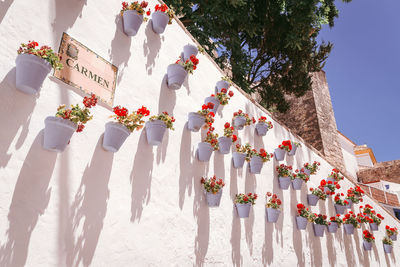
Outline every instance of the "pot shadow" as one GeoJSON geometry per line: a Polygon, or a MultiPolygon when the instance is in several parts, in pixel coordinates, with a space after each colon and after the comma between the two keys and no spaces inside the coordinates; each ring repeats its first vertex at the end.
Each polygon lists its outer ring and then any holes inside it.
{"type": "Polygon", "coordinates": [[[311,239],[309,243],[310,251],[312,251],[311,256],[311,265],[314,266],[322,266],[322,254],[321,241],[321,237],[319,237],[315,236],[314,231],[314,229],[312,223],[310,223],[310,227],[308,227],[307,232],[308,230],[308,234],[311,238],[309,239],[311,239]]]}
{"type": "Polygon", "coordinates": [[[0,25],[5,16],[8,10],[14,1],[15,0],[4,0],[0,2],[0,25]]]}
{"type": "Polygon", "coordinates": [[[182,131],[181,143],[180,150],[180,160],[179,164],[180,168],[179,181],[179,206],[182,211],[185,199],[186,190],[188,191],[188,195],[191,196],[193,183],[192,164],[191,160],[193,157],[193,153],[191,149],[191,132],[187,128],[187,122],[182,131]]]}
{"type": "MultiPolygon", "coordinates": [[[[267,217],[265,213],[265,222],[264,233],[265,237],[262,252],[262,257],[263,265],[266,266],[270,266],[273,262],[273,254],[272,237],[274,225],[274,223],[271,223],[267,221],[267,217]]],[[[282,221],[280,217],[277,222],[275,224],[282,224],[282,221]]]]}
{"type": "Polygon", "coordinates": [[[111,43],[111,50],[109,49],[108,53],[110,57],[110,60],[114,65],[118,67],[118,71],[117,84],[119,84],[124,74],[124,70],[128,65],[129,59],[131,55],[130,49],[131,47],[131,38],[125,35],[123,31],[122,19],[120,15],[121,14],[117,14],[115,18],[116,29],[115,32],[114,37],[111,43]]]}
{"type": "Polygon", "coordinates": [[[59,0],[55,0],[55,11],[54,20],[52,23],[53,31],[55,35],[56,40],[60,40],[62,35],[65,31],[73,26],[77,18],[82,16],[82,10],[84,5],[86,5],[87,0],[71,0],[67,1],[59,0]]]}
{"type": "MultiPolygon", "coordinates": [[[[395,253],[394,248],[393,248],[391,253],[385,253],[384,251],[385,259],[387,266],[391,266],[391,264],[396,263],[395,253]],[[391,257],[392,261],[390,259],[391,257]]],[[[382,244],[382,249],[384,249],[383,246],[382,244]]]]}
{"type": "MultiPolygon", "coordinates": [[[[363,249],[363,254],[362,265],[366,267],[370,267],[371,266],[370,261],[370,256],[368,251],[364,250],[363,249]]],[[[360,259],[361,261],[361,258],[360,259]]]]}
{"type": "Polygon", "coordinates": [[[142,214],[144,205],[147,205],[150,200],[151,194],[151,188],[152,174],[154,158],[153,151],[153,147],[147,143],[145,130],[143,130],[139,138],[138,146],[136,151],[132,170],[130,176],[130,180],[132,185],[131,202],[131,222],[140,221],[142,214]]]}
{"type": "Polygon", "coordinates": [[[241,226],[240,219],[237,214],[237,211],[235,205],[233,205],[232,214],[232,226],[230,244],[231,242],[231,248],[232,252],[231,255],[233,266],[241,266],[243,261],[240,250],[241,232],[241,226]]]}
{"type": "Polygon", "coordinates": [[[145,65],[148,75],[152,74],[153,67],[155,66],[155,60],[158,55],[159,51],[161,47],[161,42],[164,41],[164,36],[160,36],[160,35],[155,33],[152,29],[152,25],[151,21],[148,22],[146,26],[145,33],[146,37],[143,43],[143,52],[147,59],[146,65],[145,65]]]}
{"type": "MultiPolygon", "coordinates": [[[[277,194],[279,199],[281,199],[282,203],[285,203],[283,191],[280,187],[279,184],[278,175],[276,171],[277,163],[276,161],[273,161],[273,167],[272,186],[272,193],[273,193],[277,194]]],[[[281,247],[283,248],[283,222],[285,217],[285,213],[281,211],[278,222],[275,225],[276,233],[276,237],[275,237],[278,242],[281,243],[281,247]]]]}
{"type": "MultiPolygon", "coordinates": [[[[350,266],[355,266],[356,264],[353,251],[354,251],[352,244],[352,239],[353,235],[347,235],[344,231],[344,227],[342,224],[343,232],[344,250],[345,252],[347,265],[350,266]]],[[[356,231],[355,229],[355,233],[357,233],[356,231]]]]}
{"type": "MultiPolygon", "coordinates": [[[[254,254],[253,253],[253,237],[254,217],[254,209],[252,206],[251,210],[252,210],[250,213],[249,218],[245,219],[245,225],[246,239],[249,249],[250,255],[254,254]]],[[[250,173],[250,168],[249,165],[246,173],[245,188],[245,192],[246,194],[251,193],[255,194],[256,186],[256,177],[255,175],[250,173]]]]}
{"type": "Polygon", "coordinates": [[[18,136],[15,146],[17,150],[22,146],[25,141],[29,131],[29,125],[31,120],[31,116],[36,104],[36,97],[34,96],[25,94],[17,90],[15,82],[16,78],[16,69],[14,66],[6,75],[0,85],[0,99],[2,99],[2,104],[0,107],[0,121],[3,122],[3,128],[4,130],[0,131],[0,168],[7,166],[12,154],[8,152],[13,141],[18,136]]]}
{"type": "MultiPolygon", "coordinates": [[[[214,174],[218,179],[220,178],[224,180],[225,180],[225,171],[224,158],[224,154],[223,154],[218,151],[214,151],[214,174]]],[[[225,154],[228,155],[230,154],[225,154]]]]}
{"type": "Polygon", "coordinates": [[[51,186],[49,189],[49,185],[53,172],[57,156],[57,153],[47,151],[42,149],[43,131],[40,131],[34,140],[26,157],[16,182],[14,191],[8,214],[9,226],[7,232],[7,241],[0,247],[0,266],[24,266],[28,256],[29,244],[32,233],[39,219],[39,216],[43,215],[48,205],[51,194],[51,186]]]}
{"type": "Polygon", "coordinates": [[[72,225],[71,232],[67,235],[71,240],[72,247],[67,248],[67,266],[77,266],[81,264],[88,266],[91,264],[103,226],[103,222],[107,209],[107,203],[109,196],[109,190],[108,185],[112,168],[114,153],[106,152],[102,147],[103,134],[98,141],[90,163],[86,167],[81,180],[81,183],[71,206],[70,217],[69,221],[72,225]]]}
{"type": "Polygon", "coordinates": [[[229,182],[230,190],[230,196],[232,201],[234,202],[236,195],[238,192],[237,180],[238,178],[238,170],[233,167],[233,159],[231,159],[230,177],[230,184],[229,182]]]}
{"type": "MultiPolygon", "coordinates": [[[[303,243],[301,235],[302,235],[302,230],[298,230],[297,227],[296,221],[297,211],[297,204],[300,203],[305,203],[307,204],[305,195],[303,190],[304,186],[302,187],[302,191],[300,194],[300,201],[297,201],[297,195],[296,193],[295,197],[291,197],[290,204],[291,215],[292,225],[292,234],[293,246],[298,262],[298,266],[300,266],[304,267],[305,265],[305,256],[303,250],[303,243]]],[[[274,161],[274,169],[277,167],[275,166],[278,162],[274,161]]],[[[274,181],[278,179],[274,177],[274,181]]],[[[276,176],[277,176],[276,172],[274,172],[276,176]]],[[[277,186],[279,186],[278,183],[277,186]]]]}

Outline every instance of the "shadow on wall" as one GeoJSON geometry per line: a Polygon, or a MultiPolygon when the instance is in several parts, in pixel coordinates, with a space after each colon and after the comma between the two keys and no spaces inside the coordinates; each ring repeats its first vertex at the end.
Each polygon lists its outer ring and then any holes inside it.
{"type": "Polygon", "coordinates": [[[147,143],[145,130],[143,130],[140,136],[137,149],[135,156],[131,173],[130,178],[132,186],[131,203],[131,223],[137,220],[141,221],[140,220],[143,210],[143,205],[146,204],[147,205],[150,200],[151,194],[151,187],[153,164],[154,158],[153,151],[153,147],[147,143]]]}
{"type": "MultiPolygon", "coordinates": [[[[254,254],[253,253],[253,237],[254,217],[254,209],[252,206],[250,213],[249,218],[244,220],[245,221],[245,225],[246,239],[249,249],[250,255],[254,254]]],[[[245,192],[242,192],[247,194],[250,193],[255,193],[256,191],[256,175],[250,173],[250,167],[248,164],[247,167],[246,177],[245,184],[245,192]]],[[[258,198],[259,201],[262,198],[258,198]]]]}
{"type": "Polygon", "coordinates": [[[114,153],[105,151],[102,147],[103,134],[99,139],[90,163],[86,168],[83,174],[80,186],[72,204],[70,213],[69,226],[65,236],[67,252],[67,266],[78,266],[82,264],[87,267],[91,264],[103,226],[103,222],[107,209],[107,203],[109,196],[109,190],[108,185],[111,173],[114,153]]]}
{"type": "Polygon", "coordinates": [[[60,40],[63,32],[67,30],[73,26],[78,16],[81,17],[81,13],[84,5],[86,5],[86,0],[70,0],[66,1],[62,0],[55,0],[55,16],[54,20],[52,24],[55,35],[57,45],[59,40],[60,40]]]}
{"type": "Polygon", "coordinates": [[[193,158],[193,154],[191,150],[191,132],[187,128],[187,122],[182,131],[181,143],[180,150],[180,160],[179,164],[180,168],[179,181],[179,206],[182,211],[185,198],[186,190],[188,191],[188,195],[191,196],[193,181],[192,166],[191,159],[193,158]]]}
{"type": "Polygon", "coordinates": [[[118,67],[118,71],[117,84],[119,84],[124,72],[124,68],[128,66],[128,62],[131,55],[130,49],[131,45],[131,38],[123,33],[123,26],[122,24],[123,22],[121,17],[119,13],[115,18],[116,28],[114,37],[111,43],[111,50],[108,51],[112,64],[118,67]]]}
{"type": "Polygon", "coordinates": [[[240,219],[238,216],[237,211],[235,205],[233,205],[232,214],[232,222],[231,241],[230,239],[232,252],[231,254],[233,266],[241,266],[243,261],[240,250],[241,230],[241,226],[240,219]]]}
{"type": "Polygon", "coordinates": [[[13,2],[13,0],[4,0],[0,1],[0,25],[5,16],[8,10],[13,2]]]}
{"type": "Polygon", "coordinates": [[[144,56],[148,57],[147,58],[147,61],[145,66],[147,71],[148,75],[152,74],[153,67],[155,66],[155,60],[158,55],[159,51],[161,47],[161,42],[164,41],[164,37],[165,36],[154,33],[152,29],[152,25],[151,21],[149,21],[146,26],[145,32],[146,36],[146,38],[143,43],[143,48],[144,56]]]}
{"type": "Polygon", "coordinates": [[[24,266],[27,260],[30,237],[38,221],[39,216],[43,214],[47,207],[50,199],[51,191],[49,184],[55,165],[57,154],[53,152],[49,152],[42,149],[41,145],[43,136],[43,130],[36,137],[25,159],[17,180],[13,195],[12,202],[10,206],[8,217],[9,223],[9,227],[7,231],[7,242],[0,247],[0,266],[11,266],[15,267],[20,266],[24,266]]]}
{"type": "Polygon", "coordinates": [[[18,150],[23,144],[28,134],[29,126],[31,118],[31,115],[36,104],[36,100],[35,96],[25,94],[18,91],[15,86],[16,73],[16,69],[12,68],[7,74],[0,84],[0,99],[2,99],[2,104],[0,107],[0,120],[3,124],[2,127],[8,131],[0,130],[0,167],[6,167],[11,157],[11,153],[8,153],[11,144],[17,136],[17,133],[20,131],[15,147],[18,150]]]}

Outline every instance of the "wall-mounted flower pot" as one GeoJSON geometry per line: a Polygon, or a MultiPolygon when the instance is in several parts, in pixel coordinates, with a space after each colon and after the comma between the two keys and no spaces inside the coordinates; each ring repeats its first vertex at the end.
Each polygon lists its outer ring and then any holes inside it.
{"type": "Polygon", "coordinates": [[[319,197],[313,194],[308,194],[307,196],[308,204],[311,206],[316,206],[317,203],[319,199],[319,197]]]}
{"type": "Polygon", "coordinates": [[[364,250],[368,251],[372,250],[372,246],[373,242],[369,242],[365,240],[363,240],[363,246],[364,250]]]}
{"type": "Polygon", "coordinates": [[[347,208],[347,206],[345,205],[341,205],[335,204],[334,207],[335,205],[336,214],[344,214],[344,213],[347,208]]]}
{"type": "Polygon", "coordinates": [[[151,121],[147,121],[145,125],[146,134],[147,138],[148,144],[156,146],[160,145],[162,142],[163,137],[167,127],[166,126],[165,122],[161,120],[155,120],[151,121]]]}
{"type": "Polygon", "coordinates": [[[178,64],[170,64],[167,69],[167,79],[168,88],[173,89],[171,90],[176,90],[180,89],[187,75],[187,72],[182,65],[178,64]]]}
{"type": "Polygon", "coordinates": [[[296,178],[292,180],[292,188],[295,190],[301,190],[302,184],[303,184],[303,180],[299,178],[296,178]]]}
{"type": "Polygon", "coordinates": [[[300,230],[305,230],[307,226],[308,220],[305,218],[300,216],[296,216],[296,220],[297,228],[300,230]]]}
{"type": "Polygon", "coordinates": [[[276,148],[274,152],[275,158],[278,161],[283,161],[285,157],[286,151],[282,149],[278,148],[276,148]]]}
{"type": "Polygon", "coordinates": [[[255,126],[256,132],[258,136],[265,136],[267,133],[269,129],[269,127],[267,123],[262,122],[258,122],[255,126]]]}
{"type": "Polygon", "coordinates": [[[204,105],[205,103],[206,105],[211,102],[211,103],[215,104],[214,105],[213,109],[211,109],[209,110],[215,114],[220,104],[219,100],[217,98],[213,97],[209,96],[211,97],[206,97],[204,101],[204,105]]]}
{"type": "Polygon", "coordinates": [[[168,16],[165,12],[157,11],[153,13],[152,14],[152,20],[151,18],[152,27],[153,31],[158,34],[162,34],[164,32],[167,25],[169,21],[169,17],[168,16]]]}
{"type": "Polygon", "coordinates": [[[311,171],[305,168],[304,169],[304,173],[308,175],[309,177],[311,175],[311,171]]]}
{"type": "Polygon", "coordinates": [[[187,126],[190,131],[194,132],[198,132],[205,123],[205,119],[204,116],[201,115],[196,112],[190,112],[188,115],[188,122],[187,126]]]}
{"type": "Polygon", "coordinates": [[[184,56],[184,60],[185,60],[189,59],[191,55],[197,56],[198,52],[198,50],[196,46],[188,44],[189,45],[185,45],[183,49],[184,56]]]}
{"type": "Polygon", "coordinates": [[[289,187],[291,183],[291,181],[290,177],[278,177],[280,189],[285,190],[287,190],[289,187]]]}
{"type": "Polygon", "coordinates": [[[76,124],[69,120],[54,116],[50,116],[45,119],[44,137],[43,148],[50,151],[60,152],[64,151],[70,140],[73,134],[77,129],[77,124],[76,124]]]}
{"type": "Polygon", "coordinates": [[[354,234],[354,225],[350,224],[343,224],[345,232],[347,235],[351,235],[354,234]]]}
{"type": "Polygon", "coordinates": [[[378,231],[379,229],[379,225],[376,223],[370,223],[370,227],[372,231],[378,231]]]}
{"type": "Polygon", "coordinates": [[[335,222],[330,222],[330,224],[328,224],[327,228],[329,233],[336,233],[338,229],[338,224],[335,222]]]}
{"type": "Polygon", "coordinates": [[[249,203],[244,204],[238,203],[236,203],[237,213],[238,211],[238,216],[241,218],[247,218],[249,217],[250,207],[251,209],[251,204],[249,203]]]}
{"type": "Polygon", "coordinates": [[[143,15],[139,15],[135,10],[128,10],[123,12],[123,26],[125,34],[129,36],[135,36],[137,33],[140,27],[143,22],[143,15]]]}
{"type": "Polygon", "coordinates": [[[324,188],[324,192],[327,194],[330,194],[332,192],[326,185],[324,188]]]}
{"type": "Polygon", "coordinates": [[[334,179],[335,178],[329,177],[327,178],[327,182],[331,181],[332,183],[333,185],[336,180],[334,179]]]}
{"type": "Polygon", "coordinates": [[[233,164],[234,168],[242,168],[244,164],[246,156],[246,153],[233,152],[233,156],[232,154],[233,160],[233,164]]]}
{"type": "Polygon", "coordinates": [[[324,233],[324,231],[326,227],[325,225],[321,225],[319,224],[313,223],[313,227],[315,236],[319,237],[323,237],[324,233]]]}
{"type": "Polygon", "coordinates": [[[198,145],[197,153],[198,159],[199,161],[208,162],[210,159],[212,153],[214,149],[213,148],[208,142],[200,142],[198,145]]]}
{"type": "Polygon", "coordinates": [[[20,91],[29,94],[33,95],[38,93],[45,79],[51,70],[52,68],[51,64],[47,61],[37,56],[29,54],[19,54],[16,59],[16,88],[20,91]]]}
{"type": "Polygon", "coordinates": [[[387,253],[391,253],[392,252],[393,246],[391,246],[393,245],[383,244],[384,248],[384,252],[387,253]]]}
{"type": "Polygon", "coordinates": [[[131,133],[128,128],[124,125],[120,123],[116,122],[108,122],[105,126],[105,131],[103,139],[103,148],[108,151],[113,152],[117,152],[130,134],[131,133]]]}
{"type": "Polygon", "coordinates": [[[390,236],[390,239],[394,240],[392,241],[397,241],[397,234],[394,234],[390,236]]]}
{"type": "Polygon", "coordinates": [[[290,156],[294,156],[297,150],[297,146],[293,144],[292,146],[292,150],[288,152],[289,157],[290,156]]]}
{"type": "Polygon", "coordinates": [[[206,192],[206,199],[209,207],[218,207],[220,204],[220,202],[222,194],[222,189],[215,194],[214,194],[210,192],[206,192]]]}
{"type": "Polygon", "coordinates": [[[228,154],[230,152],[232,143],[232,139],[228,137],[223,136],[218,138],[219,148],[220,153],[224,154],[228,154]]]}
{"type": "Polygon", "coordinates": [[[353,204],[353,203],[351,199],[347,199],[348,203],[347,207],[346,205],[347,209],[351,209],[353,204]]]}
{"type": "Polygon", "coordinates": [[[217,82],[216,85],[215,89],[215,93],[220,93],[221,91],[221,89],[225,88],[225,89],[229,90],[227,89],[231,86],[230,85],[227,81],[223,80],[221,80],[217,82]]]}
{"type": "Polygon", "coordinates": [[[261,171],[263,164],[261,157],[257,156],[253,156],[250,160],[250,173],[257,174],[259,174],[261,171]]]}
{"type": "Polygon", "coordinates": [[[278,209],[270,208],[266,208],[267,220],[267,221],[272,223],[276,223],[279,217],[281,211],[278,209]]]}
{"type": "Polygon", "coordinates": [[[233,122],[234,126],[234,128],[238,130],[242,130],[244,127],[246,123],[246,118],[243,116],[238,116],[236,117],[235,117],[233,122]]]}

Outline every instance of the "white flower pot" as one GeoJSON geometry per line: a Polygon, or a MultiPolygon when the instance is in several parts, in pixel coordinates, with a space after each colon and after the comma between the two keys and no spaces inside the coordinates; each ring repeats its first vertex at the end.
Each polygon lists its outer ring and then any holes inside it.
{"type": "Polygon", "coordinates": [[[151,18],[152,27],[153,31],[158,34],[162,34],[164,32],[167,25],[169,21],[169,17],[165,12],[157,11],[153,13],[152,14],[152,20],[151,18]]]}
{"type": "Polygon", "coordinates": [[[167,80],[168,88],[173,89],[171,90],[176,90],[180,89],[187,75],[187,72],[183,66],[179,64],[170,64],[167,68],[167,80]]]}
{"type": "Polygon", "coordinates": [[[344,213],[347,208],[348,207],[344,205],[340,205],[336,204],[333,206],[335,206],[336,214],[344,214],[344,213]]]}
{"type": "Polygon", "coordinates": [[[289,187],[291,183],[291,181],[290,177],[278,177],[280,189],[285,190],[287,190],[289,187]]]}
{"type": "Polygon", "coordinates": [[[289,157],[290,156],[294,156],[297,150],[297,146],[293,144],[292,145],[292,150],[288,152],[289,157]]]}
{"type": "Polygon", "coordinates": [[[235,117],[233,122],[234,126],[234,128],[238,130],[242,130],[244,127],[246,123],[246,118],[243,116],[238,116],[236,117],[235,117]]]}
{"type": "Polygon", "coordinates": [[[353,204],[353,203],[351,199],[347,199],[348,203],[347,207],[346,205],[347,209],[351,209],[353,204]]]}
{"type": "Polygon", "coordinates": [[[208,162],[210,159],[212,153],[214,149],[213,148],[208,142],[200,142],[198,145],[197,153],[198,159],[199,161],[208,162]]]}
{"type": "Polygon", "coordinates": [[[395,235],[391,235],[390,238],[391,239],[394,241],[397,241],[397,234],[393,234],[395,235]]]}
{"type": "Polygon", "coordinates": [[[123,26],[125,34],[129,36],[135,36],[137,33],[140,27],[143,22],[143,15],[139,15],[135,10],[128,10],[123,12],[123,26]]]}
{"type": "Polygon", "coordinates": [[[319,199],[319,197],[313,194],[308,194],[307,196],[308,204],[311,206],[316,206],[317,203],[319,199]]]}
{"type": "Polygon", "coordinates": [[[257,174],[259,174],[261,171],[263,165],[263,161],[262,161],[261,157],[257,156],[253,156],[250,160],[250,173],[257,174]]]}
{"type": "Polygon", "coordinates": [[[308,222],[309,221],[305,218],[300,216],[296,216],[296,220],[297,228],[300,230],[305,230],[308,222]]]}
{"type": "Polygon", "coordinates": [[[391,253],[392,252],[393,246],[391,246],[393,245],[383,244],[384,248],[384,252],[387,253],[391,253]]]}
{"type": "Polygon", "coordinates": [[[302,184],[303,184],[303,180],[299,178],[296,178],[292,180],[292,188],[295,190],[301,190],[302,184]]]}
{"type": "Polygon", "coordinates": [[[368,251],[372,250],[372,246],[373,242],[369,242],[365,240],[363,240],[363,244],[364,250],[368,251]]]}
{"type": "Polygon", "coordinates": [[[196,46],[188,44],[189,45],[185,45],[183,49],[184,56],[184,60],[185,60],[189,59],[191,55],[197,56],[198,52],[198,50],[196,46]]]}
{"type": "Polygon", "coordinates": [[[215,93],[220,93],[221,91],[221,89],[225,88],[225,89],[229,90],[227,89],[231,86],[230,85],[227,81],[223,80],[221,80],[216,83],[215,93]]]}
{"type": "Polygon", "coordinates": [[[378,231],[379,229],[379,225],[376,223],[370,223],[370,227],[372,231],[378,231]]]}
{"type": "Polygon", "coordinates": [[[214,194],[210,192],[206,192],[206,199],[209,207],[218,207],[220,204],[220,202],[222,194],[222,189],[215,194],[214,194]]]}
{"type": "Polygon", "coordinates": [[[304,168],[304,173],[308,175],[309,177],[311,175],[311,171],[306,168],[304,168]]]}
{"type": "Polygon", "coordinates": [[[215,114],[220,104],[219,100],[217,98],[213,97],[209,96],[211,97],[206,97],[204,101],[204,105],[205,103],[206,105],[210,102],[214,104],[214,108],[209,110],[211,111],[215,114]]]}
{"type": "Polygon", "coordinates": [[[147,121],[145,125],[146,134],[147,138],[148,144],[156,146],[160,145],[162,142],[163,137],[167,127],[164,121],[160,120],[154,120],[152,121],[147,121]]]}
{"type": "Polygon", "coordinates": [[[19,54],[16,59],[16,88],[20,91],[29,94],[33,95],[38,93],[45,79],[51,70],[52,68],[51,64],[47,61],[37,56],[29,54],[19,54]]]}
{"type": "Polygon", "coordinates": [[[313,223],[313,227],[315,236],[322,237],[323,237],[324,233],[324,231],[326,227],[325,225],[321,225],[319,224],[313,223]]]}
{"type": "Polygon", "coordinates": [[[108,151],[113,152],[117,152],[130,134],[131,133],[129,129],[124,125],[120,123],[116,122],[108,122],[105,126],[105,131],[103,139],[103,148],[108,151]]]}
{"type": "Polygon", "coordinates": [[[266,208],[267,220],[267,221],[272,223],[276,223],[279,217],[281,211],[278,209],[270,208],[266,208]]]}
{"type": "Polygon", "coordinates": [[[73,134],[77,129],[77,124],[76,124],[69,120],[54,116],[50,116],[45,119],[44,137],[43,148],[50,151],[60,152],[64,151],[70,140],[73,134]]]}
{"type": "Polygon", "coordinates": [[[241,218],[248,218],[249,216],[250,209],[251,207],[251,203],[242,204],[240,203],[236,203],[237,213],[238,211],[238,216],[241,218]]]}
{"type": "Polygon", "coordinates": [[[285,157],[286,151],[282,149],[278,148],[276,148],[274,152],[275,156],[275,159],[278,161],[283,161],[285,157]]]}
{"type": "Polygon", "coordinates": [[[230,152],[232,143],[232,139],[228,137],[223,136],[218,138],[219,146],[219,152],[223,154],[228,154],[230,152]]]}
{"type": "Polygon", "coordinates": [[[246,156],[246,153],[233,152],[233,162],[234,168],[242,168],[244,164],[246,156]]]}
{"type": "Polygon", "coordinates": [[[196,112],[190,112],[188,115],[188,122],[187,126],[190,131],[194,132],[198,132],[205,123],[205,117],[196,112]]]}
{"type": "Polygon", "coordinates": [[[265,136],[267,133],[269,129],[269,127],[267,123],[262,122],[258,122],[255,126],[256,132],[258,136],[265,136]]]}
{"type": "Polygon", "coordinates": [[[343,224],[345,232],[347,235],[351,235],[354,234],[354,225],[350,224],[343,224]]]}
{"type": "Polygon", "coordinates": [[[335,222],[330,222],[330,224],[328,224],[327,228],[329,233],[336,233],[338,229],[338,224],[335,222]]]}

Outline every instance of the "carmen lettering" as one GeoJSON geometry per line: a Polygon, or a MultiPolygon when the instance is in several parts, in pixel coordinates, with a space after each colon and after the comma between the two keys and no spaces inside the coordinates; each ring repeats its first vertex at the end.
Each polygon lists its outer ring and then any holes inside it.
{"type": "Polygon", "coordinates": [[[98,75],[93,73],[90,70],[83,66],[79,66],[79,64],[74,62],[72,59],[68,58],[66,61],[67,65],[71,68],[74,69],[79,72],[83,75],[96,82],[102,86],[106,88],[109,88],[109,82],[98,75]]]}

